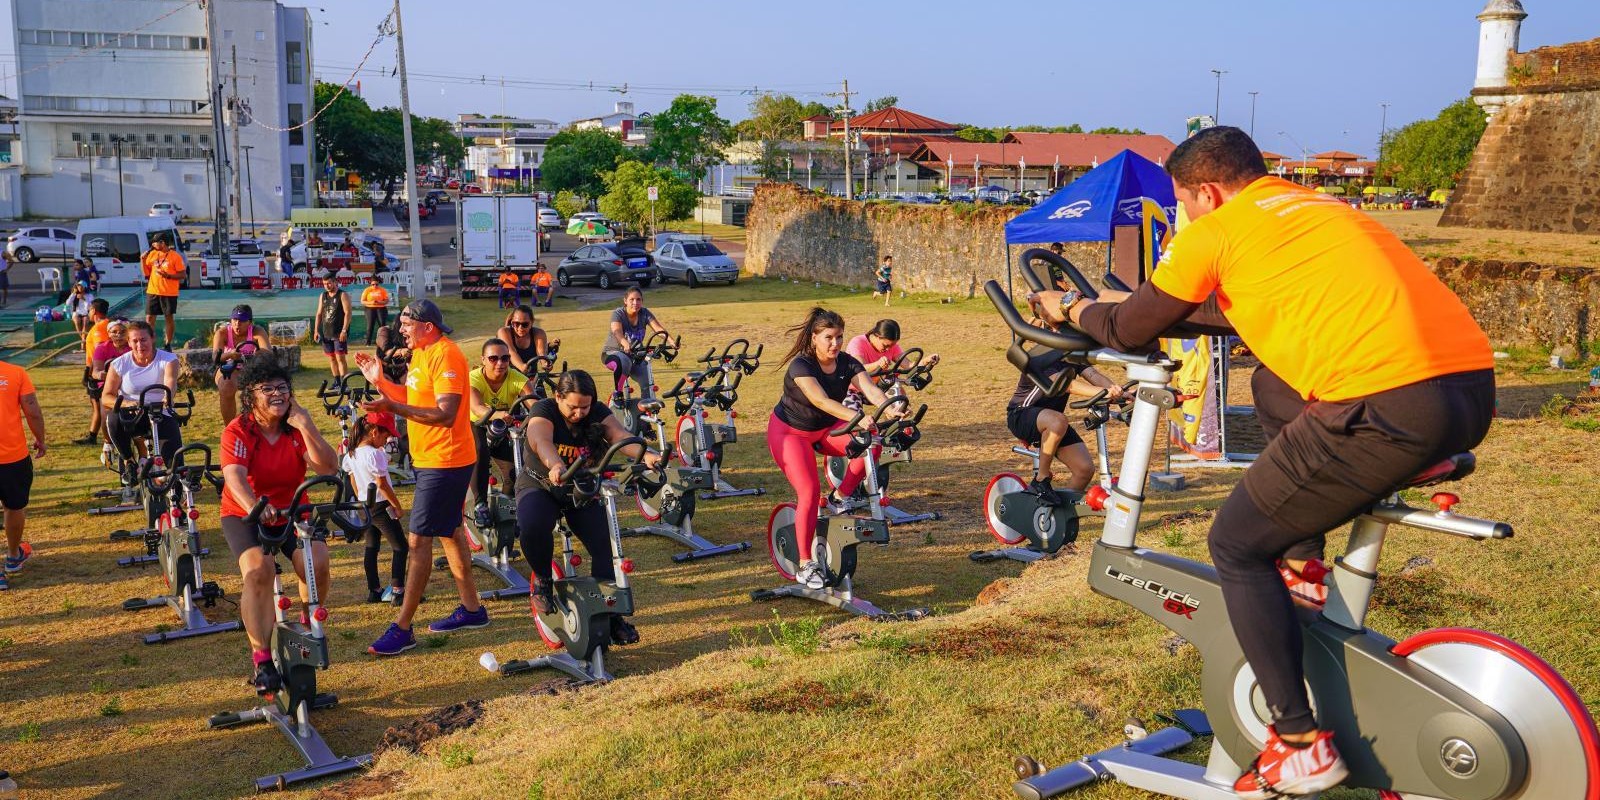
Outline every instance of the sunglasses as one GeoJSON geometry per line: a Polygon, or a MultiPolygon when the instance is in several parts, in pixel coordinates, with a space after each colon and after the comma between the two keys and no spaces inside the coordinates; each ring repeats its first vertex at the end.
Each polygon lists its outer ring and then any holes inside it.
{"type": "Polygon", "coordinates": [[[510,327],[520,328],[524,328],[531,327],[532,322],[512,322],[510,327]]]}
{"type": "Polygon", "coordinates": [[[483,357],[485,361],[493,363],[501,363],[510,361],[510,355],[489,356],[487,355],[483,357]]]}

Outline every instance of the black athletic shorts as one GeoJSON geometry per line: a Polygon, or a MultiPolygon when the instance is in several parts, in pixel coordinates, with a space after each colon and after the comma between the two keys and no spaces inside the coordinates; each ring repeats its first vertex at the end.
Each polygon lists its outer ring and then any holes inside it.
{"type": "MultiPolygon", "coordinates": [[[[249,524],[243,517],[231,516],[222,516],[220,522],[221,531],[236,562],[249,549],[262,547],[258,532],[258,526],[249,524]]],[[[279,548],[279,552],[288,555],[296,548],[298,541],[291,530],[287,530],[288,538],[279,548]]],[[[280,530],[288,528],[287,524],[273,529],[274,535],[280,530]]]]}
{"type": "Polygon", "coordinates": [[[416,481],[408,531],[417,535],[448,538],[463,524],[463,508],[476,464],[469,464],[461,467],[443,468],[415,468],[416,481]]]}
{"type": "Polygon", "coordinates": [[[31,457],[26,457],[21,460],[7,464],[0,465],[0,506],[7,510],[21,510],[28,507],[34,473],[31,457]]]}
{"type": "Polygon", "coordinates": [[[1286,424],[1244,476],[1242,484],[1259,511],[1283,527],[1310,537],[1320,535],[1350,520],[1421,471],[1482,442],[1494,414],[1495,387],[1492,369],[1445,375],[1344,402],[1312,401],[1286,424]]]}
{"type": "Polygon", "coordinates": [[[146,314],[150,316],[174,316],[177,308],[177,296],[147,295],[146,314]]]}
{"type": "Polygon", "coordinates": [[[92,367],[86,366],[83,373],[82,382],[88,397],[93,400],[98,400],[101,396],[104,383],[103,380],[97,380],[92,377],[92,367]]]}
{"type": "MultiPolygon", "coordinates": [[[[1008,407],[1005,424],[1013,436],[1034,448],[1040,444],[1041,437],[1037,427],[1037,417],[1046,409],[1036,406],[1027,407],[1008,407]]],[[[1082,444],[1083,440],[1076,430],[1069,425],[1060,447],[1082,444]]]]}

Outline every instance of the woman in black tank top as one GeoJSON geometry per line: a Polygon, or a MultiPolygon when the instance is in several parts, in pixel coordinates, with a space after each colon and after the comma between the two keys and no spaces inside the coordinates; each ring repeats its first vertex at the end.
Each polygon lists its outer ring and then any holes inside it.
{"type": "Polygon", "coordinates": [[[537,359],[550,353],[559,346],[560,340],[549,340],[544,330],[536,326],[533,309],[526,305],[519,305],[509,313],[504,326],[497,332],[497,338],[507,343],[511,351],[512,366],[528,377],[532,377],[538,368],[537,359]]]}

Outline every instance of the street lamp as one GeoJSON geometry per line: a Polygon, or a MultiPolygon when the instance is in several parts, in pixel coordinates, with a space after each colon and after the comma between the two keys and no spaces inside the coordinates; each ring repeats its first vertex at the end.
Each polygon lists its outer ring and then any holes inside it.
{"type": "Polygon", "coordinates": [[[253,184],[251,178],[251,151],[255,147],[252,145],[239,145],[244,152],[246,168],[246,195],[249,199],[249,212],[251,236],[255,237],[255,220],[253,204],[253,184]]]}
{"type": "Polygon", "coordinates": [[[1260,91],[1251,91],[1247,93],[1251,96],[1250,136],[1253,140],[1254,134],[1254,128],[1256,112],[1256,101],[1260,91]]]}
{"type": "Polygon", "coordinates": [[[1211,72],[1216,76],[1216,95],[1213,119],[1217,124],[1220,124],[1220,87],[1222,75],[1227,74],[1227,70],[1212,69],[1211,72]]]}
{"type": "Polygon", "coordinates": [[[122,150],[121,145],[126,141],[131,141],[126,137],[113,134],[110,137],[110,141],[114,144],[117,164],[119,197],[119,215],[126,215],[123,183],[122,150]]]}
{"type": "Polygon", "coordinates": [[[91,146],[88,143],[80,142],[76,145],[80,155],[87,153],[86,159],[88,163],[89,189],[89,216],[94,217],[96,212],[95,209],[94,186],[94,161],[95,155],[91,146]]]}
{"type": "Polygon", "coordinates": [[[1307,185],[1305,169],[1307,166],[1307,156],[1308,150],[1294,137],[1285,131],[1278,131],[1279,135],[1289,138],[1295,145],[1301,149],[1302,155],[1302,166],[1300,178],[1303,185],[1307,185]]]}
{"type": "Polygon", "coordinates": [[[1382,110],[1380,126],[1380,136],[1378,150],[1378,160],[1380,167],[1383,162],[1384,142],[1387,130],[1386,122],[1387,109],[1391,103],[1383,102],[1380,105],[1382,110]]]}

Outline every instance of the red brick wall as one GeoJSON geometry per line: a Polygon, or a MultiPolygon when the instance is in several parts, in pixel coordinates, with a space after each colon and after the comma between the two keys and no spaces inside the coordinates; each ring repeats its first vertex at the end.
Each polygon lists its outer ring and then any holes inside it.
{"type": "Polygon", "coordinates": [[[1523,53],[1512,53],[1508,70],[1508,83],[1517,88],[1567,88],[1588,87],[1600,84],[1600,37],[1586,41],[1540,48],[1523,53]]]}

